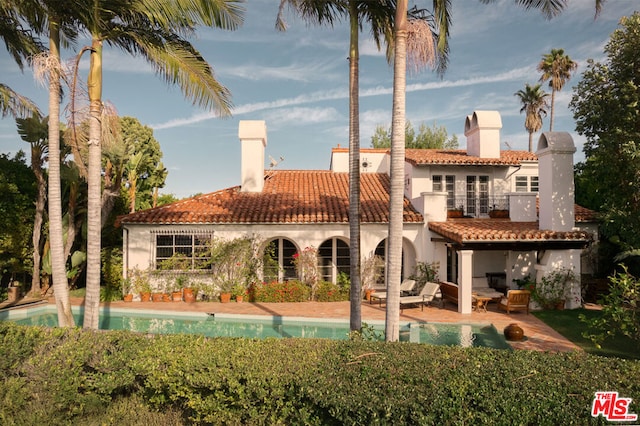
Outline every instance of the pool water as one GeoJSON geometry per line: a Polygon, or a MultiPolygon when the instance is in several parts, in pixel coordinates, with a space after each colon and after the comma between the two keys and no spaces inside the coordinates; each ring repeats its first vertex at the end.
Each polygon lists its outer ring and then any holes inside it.
{"type": "MultiPolygon", "coordinates": [[[[305,338],[349,339],[349,323],[342,320],[301,318],[297,317],[270,317],[222,314],[170,313],[149,310],[113,309],[106,308],[101,313],[99,329],[126,330],[136,332],[158,334],[197,334],[213,337],[278,338],[296,337],[305,338]]],[[[489,347],[499,349],[511,348],[500,333],[490,323],[485,325],[448,323],[402,323],[400,331],[400,340],[409,342],[470,347],[489,347]]],[[[4,312],[0,312],[0,319],[12,321],[22,325],[57,326],[57,314],[54,306],[44,306],[4,312]]],[[[368,324],[381,339],[384,334],[384,322],[374,321],[368,324]]],[[[77,326],[82,324],[82,312],[74,306],[74,315],[77,326]]]]}

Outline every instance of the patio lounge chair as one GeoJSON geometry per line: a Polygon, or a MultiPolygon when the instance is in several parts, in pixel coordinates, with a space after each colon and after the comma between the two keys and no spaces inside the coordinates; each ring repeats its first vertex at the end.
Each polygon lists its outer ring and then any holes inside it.
{"type": "MultiPolygon", "coordinates": [[[[416,283],[415,280],[409,279],[404,279],[400,286],[400,295],[411,294],[416,283]]],[[[383,300],[386,301],[387,295],[387,291],[376,291],[371,294],[370,299],[370,305],[374,299],[378,300],[381,307],[381,305],[383,300]]]]}
{"type": "Polygon", "coordinates": [[[432,302],[436,296],[440,291],[440,286],[438,283],[426,282],[419,294],[414,296],[400,296],[400,307],[402,312],[404,305],[413,304],[421,304],[421,310],[423,310],[425,304],[432,302]]]}
{"type": "Polygon", "coordinates": [[[528,315],[529,311],[530,291],[526,290],[508,290],[506,297],[503,297],[498,304],[499,308],[506,311],[509,315],[510,311],[525,310],[528,315]]]}

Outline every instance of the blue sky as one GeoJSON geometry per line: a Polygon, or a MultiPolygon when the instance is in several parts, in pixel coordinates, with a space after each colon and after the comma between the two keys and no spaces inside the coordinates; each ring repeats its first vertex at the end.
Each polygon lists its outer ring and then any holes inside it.
{"type": "MultiPolygon", "coordinates": [[[[240,184],[240,148],[237,136],[239,120],[266,120],[268,131],[267,155],[284,158],[278,169],[328,169],[331,147],[348,145],[348,27],[346,22],[337,24],[333,29],[308,26],[290,12],[287,16],[289,31],[281,33],[274,29],[278,0],[249,0],[244,24],[238,31],[201,30],[192,41],[213,67],[220,82],[230,89],[234,106],[232,118],[220,119],[185,100],[177,87],[167,86],[144,61],[107,47],[104,54],[104,82],[103,99],[113,104],[121,116],[131,116],[152,127],[164,153],[164,162],[169,171],[166,186],[161,192],[181,197],[213,191],[240,184]]],[[[589,58],[604,60],[603,48],[622,16],[630,15],[638,5],[637,0],[611,0],[606,2],[601,15],[594,21],[594,0],[570,0],[568,9],[559,17],[547,22],[538,11],[525,11],[515,5],[513,0],[499,0],[489,6],[474,0],[455,0],[453,6],[449,66],[443,78],[428,70],[407,78],[407,118],[417,127],[422,123],[444,125],[450,134],[457,134],[461,147],[465,147],[464,118],[475,110],[498,110],[502,116],[503,126],[501,137],[503,148],[527,149],[528,137],[515,93],[527,83],[537,83],[539,75],[535,68],[542,55],[554,48],[563,48],[579,65],[578,71],[556,98],[556,119],[554,130],[571,132],[578,147],[577,160],[582,158],[583,138],[575,134],[575,126],[568,103],[589,58]]],[[[390,126],[393,73],[382,52],[377,52],[365,29],[361,36],[360,85],[361,146],[369,147],[371,135],[377,125],[390,126]]],[[[45,112],[47,107],[47,89],[35,81],[30,70],[21,73],[4,50],[0,50],[0,81],[34,100],[45,112]]],[[[14,119],[0,119],[0,153],[12,153],[29,147],[17,135],[14,119]]],[[[74,51],[66,51],[63,56],[70,60],[74,51]]],[[[542,129],[548,130],[548,117],[542,129]]]]}

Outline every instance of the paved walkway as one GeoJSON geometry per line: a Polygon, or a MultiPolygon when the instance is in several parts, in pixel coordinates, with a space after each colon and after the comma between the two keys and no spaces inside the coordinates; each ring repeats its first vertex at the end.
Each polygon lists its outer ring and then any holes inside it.
{"type": "MultiPolygon", "coordinates": [[[[487,312],[473,312],[467,315],[459,314],[451,303],[443,309],[433,306],[422,309],[420,307],[404,309],[399,321],[423,321],[432,322],[493,324],[500,333],[510,323],[517,323],[523,328],[525,336],[524,342],[509,342],[513,348],[520,349],[555,352],[582,350],[533,315],[522,312],[507,314],[502,311],[498,312],[495,304],[490,303],[487,312]]],[[[101,305],[126,309],[135,309],[156,310],[166,312],[176,311],[187,312],[207,312],[250,315],[263,315],[268,316],[349,319],[350,305],[348,301],[342,302],[264,303],[240,303],[198,302],[194,303],[176,302],[128,302],[119,301],[101,305]]],[[[385,319],[385,307],[365,302],[361,305],[363,322],[385,319]]],[[[72,298],[72,304],[81,305],[85,299],[72,298]]],[[[48,303],[54,303],[52,298],[48,303]]]]}

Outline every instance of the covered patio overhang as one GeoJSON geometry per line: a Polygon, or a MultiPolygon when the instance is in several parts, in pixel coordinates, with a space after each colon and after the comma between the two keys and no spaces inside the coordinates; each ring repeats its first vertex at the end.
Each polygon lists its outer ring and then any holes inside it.
{"type": "MultiPolygon", "coordinates": [[[[536,262],[539,262],[542,253],[557,252],[567,252],[573,250],[581,250],[587,247],[592,240],[592,235],[585,231],[574,230],[570,231],[562,231],[540,230],[538,222],[513,222],[508,219],[450,219],[445,222],[429,222],[428,227],[435,235],[431,240],[435,243],[442,243],[455,250],[457,254],[457,281],[459,294],[458,312],[466,314],[471,313],[472,309],[473,253],[480,251],[537,252],[536,262]]],[[[579,273],[580,265],[578,261],[576,266],[579,273]]]]}

